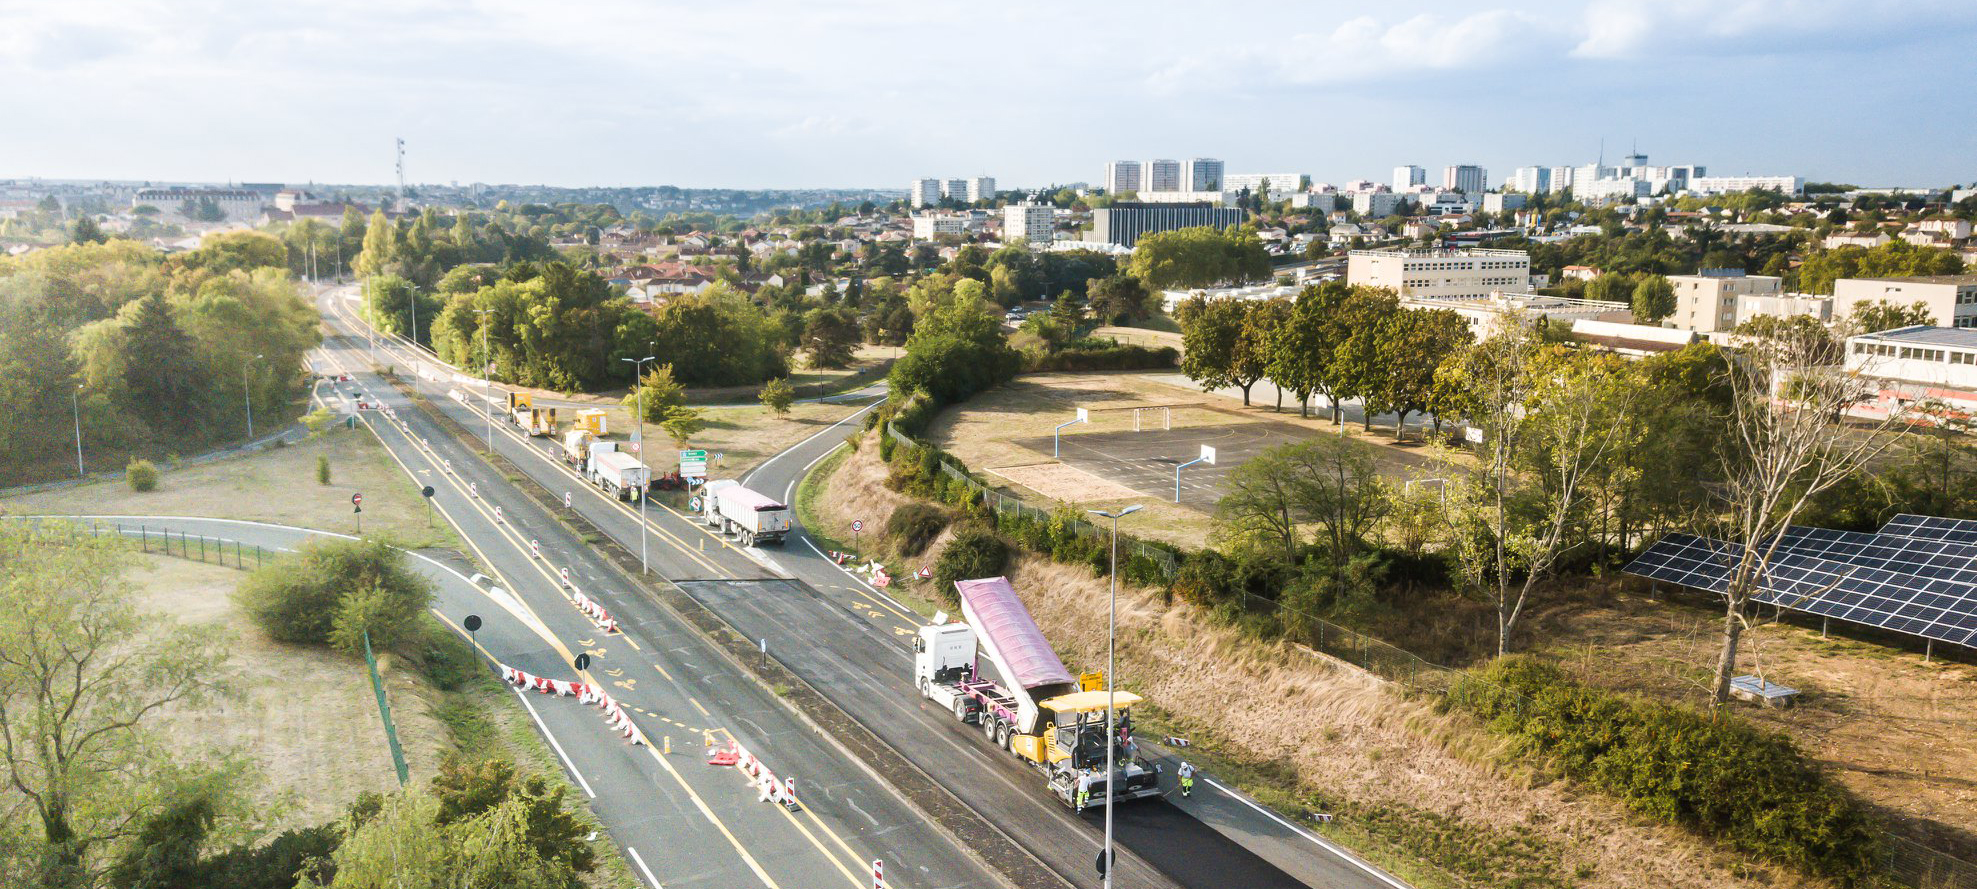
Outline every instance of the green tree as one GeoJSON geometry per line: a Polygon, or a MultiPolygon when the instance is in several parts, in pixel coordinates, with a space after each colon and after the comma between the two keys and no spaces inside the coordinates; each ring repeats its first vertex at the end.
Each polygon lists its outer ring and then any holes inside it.
{"type": "Polygon", "coordinates": [[[678,447],[684,448],[694,435],[706,428],[706,422],[701,411],[683,406],[677,406],[670,409],[666,415],[660,422],[661,426],[678,447]]]}
{"type": "Polygon", "coordinates": [[[1268,377],[1281,389],[1298,396],[1301,416],[1309,417],[1309,397],[1322,387],[1330,369],[1336,342],[1332,339],[1331,316],[1347,292],[1343,284],[1332,283],[1306,288],[1293,301],[1287,318],[1279,327],[1272,346],[1268,377]]]}
{"type": "Polygon", "coordinates": [[[1093,316],[1102,324],[1141,321],[1152,315],[1152,294],[1138,278],[1130,275],[1116,274],[1091,281],[1088,288],[1088,303],[1093,316]]]}
{"type": "Polygon", "coordinates": [[[71,243],[81,244],[106,242],[109,238],[90,214],[82,214],[77,219],[71,230],[71,243]]]}
{"type": "Polygon", "coordinates": [[[1228,364],[1228,379],[1243,390],[1245,407],[1249,405],[1252,386],[1268,375],[1274,358],[1277,339],[1292,313],[1292,302],[1279,297],[1265,301],[1249,303],[1242,319],[1241,328],[1235,340],[1234,352],[1228,364]]]}
{"type": "Polygon", "coordinates": [[[123,314],[123,383],[130,397],[128,406],[152,428],[186,434],[203,418],[200,402],[207,391],[209,377],[190,338],[180,325],[163,293],[155,293],[129,306],[123,314]]]}
{"type": "MultiPolygon", "coordinates": [[[[1238,340],[1247,309],[1244,301],[1232,299],[1209,300],[1197,294],[1183,308],[1182,316],[1183,350],[1181,369],[1185,375],[1208,391],[1234,384],[1231,373],[1238,340]]],[[[1246,406],[1248,402],[1248,387],[1244,387],[1246,406]]]]}
{"type": "Polygon", "coordinates": [[[0,523],[0,648],[0,766],[20,808],[14,810],[36,824],[39,858],[37,884],[46,887],[88,887],[105,847],[127,835],[140,820],[167,802],[168,776],[184,767],[177,752],[151,743],[149,724],[164,709],[201,703],[221,687],[224,656],[215,631],[178,626],[167,616],[142,612],[125,577],[131,559],[119,542],[58,524],[0,523]]]}
{"type": "Polygon", "coordinates": [[[777,415],[787,415],[794,400],[794,390],[785,377],[771,380],[762,387],[759,398],[762,404],[768,407],[777,415]]]}
{"type": "Polygon", "coordinates": [[[656,364],[647,370],[637,390],[625,397],[622,405],[636,417],[642,404],[645,422],[655,424],[664,422],[674,409],[684,407],[686,402],[684,387],[674,378],[672,364],[656,364]]]}
{"type": "Polygon", "coordinates": [[[1135,248],[1130,271],[1152,290],[1201,287],[1227,282],[1250,282],[1268,279],[1270,272],[1269,257],[1255,231],[1234,227],[1226,230],[1199,227],[1154,233],[1141,238],[1135,248]]]}
{"type": "Polygon", "coordinates": [[[1899,306],[1883,299],[1872,302],[1855,303],[1848,320],[1852,329],[1860,333],[1878,332],[1919,325],[1936,325],[1935,317],[1926,302],[1918,301],[1908,306],[1899,306]]]}
{"type": "Polygon", "coordinates": [[[354,267],[358,275],[366,277],[387,273],[391,265],[397,258],[397,229],[381,208],[374,211],[369,220],[363,236],[361,253],[356,258],[354,267]]]}
{"type": "Polygon", "coordinates": [[[835,307],[820,307],[805,314],[801,343],[802,350],[807,353],[810,366],[822,368],[842,368],[850,365],[862,336],[856,316],[847,309],[835,307]]]}
{"type": "Polygon", "coordinates": [[[1674,313],[1677,306],[1673,287],[1666,277],[1658,275],[1643,275],[1634,287],[1631,299],[1632,313],[1637,324],[1656,324],[1674,313]]]}
{"type": "Polygon", "coordinates": [[[1871,248],[1848,246],[1815,251],[1806,256],[1798,271],[1799,285],[1805,293],[1832,294],[1836,279],[1862,277],[1906,277],[1961,274],[1964,269],[1963,261],[1954,251],[1942,248],[1920,246],[1899,239],[1871,248]]]}
{"type": "Polygon", "coordinates": [[[1379,365],[1368,398],[1370,402],[1396,414],[1395,435],[1397,440],[1404,438],[1405,421],[1411,413],[1430,410],[1434,401],[1436,376],[1439,369],[1448,359],[1470,344],[1473,338],[1464,319],[1450,309],[1400,310],[1388,316],[1375,337],[1379,365]]]}

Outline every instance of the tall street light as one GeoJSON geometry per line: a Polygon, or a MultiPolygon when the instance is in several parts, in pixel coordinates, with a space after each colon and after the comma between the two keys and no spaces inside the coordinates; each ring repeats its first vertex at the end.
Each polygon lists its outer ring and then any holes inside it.
{"type": "Polygon", "coordinates": [[[491,354],[488,344],[488,326],[484,317],[492,312],[492,309],[474,309],[475,315],[480,316],[479,323],[483,344],[484,403],[483,408],[486,418],[486,442],[489,453],[493,455],[492,434],[492,418],[493,412],[491,394],[491,354]]]}
{"type": "Polygon", "coordinates": [[[84,385],[79,383],[72,392],[72,406],[74,410],[75,434],[78,479],[86,476],[83,461],[79,406],[79,393],[84,385]]]}
{"type": "MultiPolygon", "coordinates": [[[[649,356],[641,359],[623,358],[619,360],[635,364],[634,388],[636,404],[635,408],[637,427],[636,439],[640,462],[644,462],[643,444],[642,369],[645,362],[655,360],[657,356],[649,356]]],[[[648,469],[648,479],[647,490],[639,492],[639,521],[641,532],[641,575],[649,573],[647,557],[647,542],[648,534],[645,513],[645,502],[649,493],[650,481],[650,464],[645,464],[648,469]]]]}
{"type": "Polygon", "coordinates": [[[253,361],[263,359],[263,355],[257,354],[243,363],[243,394],[246,407],[247,438],[250,443],[254,439],[251,397],[251,388],[249,380],[249,371],[253,361]]]}
{"type": "Polygon", "coordinates": [[[1106,785],[1104,845],[1101,858],[1104,863],[1103,884],[1106,889],[1112,886],[1114,836],[1113,821],[1113,803],[1116,798],[1114,752],[1117,744],[1114,703],[1115,693],[1113,688],[1115,669],[1116,628],[1117,556],[1117,537],[1118,519],[1140,510],[1142,505],[1131,505],[1117,511],[1087,510],[1092,514],[1111,519],[1111,554],[1110,589],[1108,607],[1108,649],[1105,679],[1107,697],[1106,720],[1106,785]]]}

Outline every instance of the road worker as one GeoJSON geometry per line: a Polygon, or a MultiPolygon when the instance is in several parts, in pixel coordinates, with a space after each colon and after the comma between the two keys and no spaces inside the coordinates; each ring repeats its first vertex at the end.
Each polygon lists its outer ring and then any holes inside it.
{"type": "Polygon", "coordinates": [[[1179,783],[1184,798],[1191,796],[1191,792],[1194,785],[1194,776],[1195,770],[1191,763],[1183,761],[1178,769],[1179,783]]]}
{"type": "Polygon", "coordinates": [[[1091,775],[1087,772],[1081,772],[1077,782],[1076,799],[1076,811],[1081,812],[1087,807],[1089,800],[1091,775]]]}

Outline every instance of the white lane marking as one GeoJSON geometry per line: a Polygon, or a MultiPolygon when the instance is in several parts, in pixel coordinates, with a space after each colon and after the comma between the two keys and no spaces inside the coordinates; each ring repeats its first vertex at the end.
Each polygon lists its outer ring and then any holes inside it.
{"type": "Polygon", "coordinates": [[[1286,820],[1275,813],[1206,775],[1201,775],[1205,782],[1297,834],[1318,845],[1338,858],[1355,866],[1370,876],[1395,889],[1413,889],[1404,883],[1361,860],[1348,851],[1286,820]]]}
{"type": "Polygon", "coordinates": [[[545,738],[547,738],[572,775],[590,798],[595,799],[596,795],[582,775],[521,690],[512,689],[528,711],[538,726],[545,738]]]}
{"type": "Polygon", "coordinates": [[[787,449],[769,458],[743,475],[742,480],[744,484],[756,473],[761,471],[784,456],[806,445],[817,438],[828,433],[882,403],[884,399],[881,397],[871,403],[828,427],[815,433],[787,449]]]}
{"type": "Polygon", "coordinates": [[[626,850],[648,882],[656,889],[663,889],[663,885],[656,879],[643,861],[635,848],[627,846],[626,850]]]}

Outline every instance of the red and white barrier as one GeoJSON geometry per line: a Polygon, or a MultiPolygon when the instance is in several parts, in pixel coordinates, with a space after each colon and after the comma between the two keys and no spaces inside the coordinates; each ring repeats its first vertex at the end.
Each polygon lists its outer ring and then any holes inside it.
{"type": "Polygon", "coordinates": [[[872,582],[873,586],[881,588],[889,587],[891,581],[891,577],[882,568],[873,573],[872,582]]]}
{"type": "Polygon", "coordinates": [[[800,805],[796,796],[796,785],[793,778],[778,779],[764,763],[736,741],[731,740],[727,749],[710,756],[709,763],[713,765],[732,765],[746,776],[750,786],[758,791],[758,801],[773,802],[793,811],[800,805]]]}
{"type": "Polygon", "coordinates": [[[555,680],[537,676],[505,665],[499,665],[500,674],[504,682],[517,687],[560,696],[576,696],[580,703],[597,705],[603,708],[608,726],[636,745],[645,745],[645,740],[622,707],[599,687],[582,682],[555,680]]]}
{"type": "Polygon", "coordinates": [[[604,607],[581,592],[573,590],[573,601],[581,611],[587,615],[598,628],[608,633],[618,633],[618,626],[614,618],[610,616],[604,607]]]}

